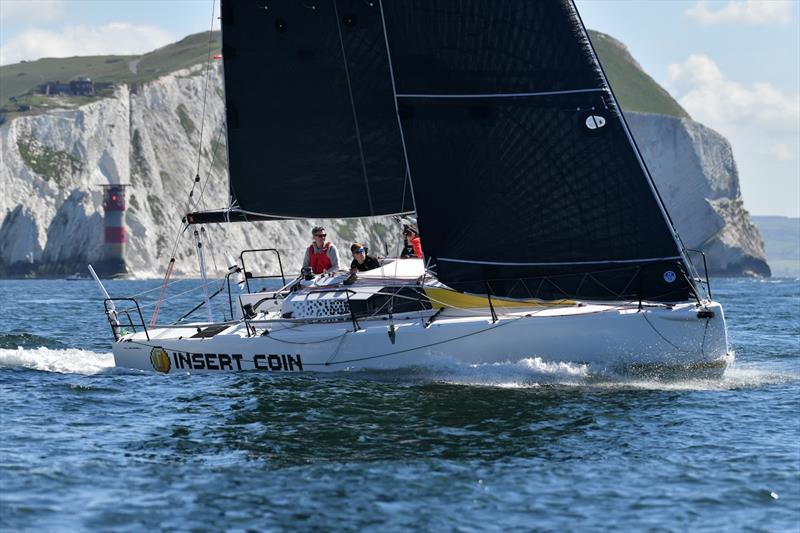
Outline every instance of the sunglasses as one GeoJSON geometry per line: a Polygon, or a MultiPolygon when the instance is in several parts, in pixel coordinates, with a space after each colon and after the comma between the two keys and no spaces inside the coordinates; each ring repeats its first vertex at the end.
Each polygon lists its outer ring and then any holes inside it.
{"type": "Polygon", "coordinates": [[[314,235],[315,239],[317,237],[326,238],[327,236],[327,234],[321,233],[314,235]]]}
{"type": "Polygon", "coordinates": [[[360,254],[365,253],[365,249],[363,248],[359,248],[352,253],[356,254],[360,254]]]}

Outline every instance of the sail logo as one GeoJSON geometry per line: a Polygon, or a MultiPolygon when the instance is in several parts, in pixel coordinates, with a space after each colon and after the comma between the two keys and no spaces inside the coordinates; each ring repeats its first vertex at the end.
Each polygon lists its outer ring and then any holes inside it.
{"type": "Polygon", "coordinates": [[[606,120],[604,116],[591,114],[586,117],[585,122],[586,127],[590,130],[596,130],[601,128],[606,125],[606,120]]]}
{"type": "Polygon", "coordinates": [[[668,283],[673,283],[676,279],[676,273],[673,271],[669,270],[664,272],[663,276],[664,280],[668,283]]]}
{"type": "Polygon", "coordinates": [[[154,347],[151,351],[150,360],[153,367],[156,371],[164,373],[169,373],[171,366],[169,355],[162,347],[154,347]]]}

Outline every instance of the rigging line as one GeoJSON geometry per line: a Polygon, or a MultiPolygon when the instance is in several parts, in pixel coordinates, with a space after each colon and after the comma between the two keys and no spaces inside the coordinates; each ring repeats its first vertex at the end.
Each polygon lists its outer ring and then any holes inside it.
{"type": "Polygon", "coordinates": [[[677,350],[680,348],[677,346],[664,336],[650,321],[647,317],[644,311],[641,315],[652,329],[666,342],[670,345],[677,350]]]}
{"type": "Polygon", "coordinates": [[[171,258],[168,265],[162,285],[158,300],[151,318],[150,325],[154,327],[157,323],[158,316],[160,309],[161,304],[164,300],[165,294],[168,288],[171,275],[174,268],[175,261],[174,258],[171,258]]]}
{"type": "MultiPolygon", "coordinates": [[[[398,126],[404,158],[405,168],[405,179],[409,182],[412,202],[415,214],[417,211],[416,202],[407,151],[404,133],[400,117],[396,84],[393,71],[393,66],[389,44],[384,12],[382,0],[378,0],[380,14],[386,51],[394,103],[398,126]]],[[[401,209],[405,208],[405,180],[404,183],[401,209]]],[[[420,223],[417,219],[417,227],[420,223]]],[[[393,305],[393,298],[390,300],[393,305]]],[[[419,258],[424,261],[424,257],[419,258]]]]}
{"type": "Polygon", "coordinates": [[[209,32],[209,36],[206,66],[206,73],[204,89],[203,108],[201,119],[200,135],[198,151],[196,174],[199,174],[202,152],[202,145],[204,129],[205,115],[208,93],[208,86],[211,63],[211,51],[213,40],[213,31],[216,0],[212,0],[211,25],[209,32]]]}
{"type": "MultiPolygon", "coordinates": [[[[164,298],[163,301],[164,302],[172,300],[176,298],[197,290],[204,287],[201,284],[181,292],[164,298]]],[[[140,304],[140,309],[145,309],[153,307],[158,303],[156,302],[151,302],[149,303],[140,304]]]]}
{"type": "Polygon", "coordinates": [[[342,334],[338,336],[316,341],[308,341],[304,342],[296,341],[291,341],[274,337],[272,331],[268,336],[269,338],[277,342],[290,345],[308,345],[321,344],[344,338],[350,331],[348,330],[342,334]]]}
{"type": "Polygon", "coordinates": [[[339,342],[336,347],[333,351],[331,356],[325,361],[325,364],[331,363],[334,358],[338,355],[339,351],[340,351],[345,339],[348,332],[345,332],[341,337],[339,342]]]}
{"type": "MultiPolygon", "coordinates": [[[[510,318],[504,323],[498,323],[484,329],[459,336],[428,344],[388,353],[328,363],[308,363],[308,366],[326,366],[373,359],[395,355],[407,352],[444,344],[486,332],[509,324],[525,318],[529,318],[529,315],[525,315],[514,318],[510,318]]],[[[139,341],[128,341],[132,343],[150,347],[155,346],[139,341]]],[[[277,342],[284,342],[288,344],[301,344],[303,343],[288,342],[275,338],[277,342]]],[[[173,349],[166,346],[160,346],[168,350],[183,352],[184,350],[173,349]]],[[[326,342],[338,338],[338,336],[327,340],[326,342]]],[[[315,342],[310,342],[307,344],[315,344],[315,342]]],[[[268,338],[273,338],[271,334],[268,338]]]]}
{"type": "Polygon", "coordinates": [[[574,94],[598,92],[607,92],[605,88],[591,88],[589,89],[561,90],[557,91],[530,92],[508,93],[485,93],[463,94],[405,93],[400,93],[395,96],[398,98],[420,98],[443,99],[473,99],[496,98],[532,97],[539,96],[547,96],[565,94],[574,94]]]}
{"type": "Polygon", "coordinates": [[[175,258],[175,257],[180,240],[180,238],[184,235],[186,231],[190,226],[188,223],[183,223],[182,221],[183,227],[177,233],[175,237],[170,255],[170,258],[175,258]]]}
{"type": "Polygon", "coordinates": [[[354,99],[351,81],[347,59],[339,17],[338,9],[336,0],[331,0],[333,5],[339,39],[342,53],[343,61],[352,113],[355,127],[357,142],[359,150],[365,186],[370,213],[370,216],[374,216],[374,210],[364,154],[362,141],[354,99]]]}
{"type": "Polygon", "coordinates": [[[701,353],[705,358],[705,347],[708,331],[710,319],[708,317],[706,320],[703,336],[703,338],[701,342],[701,353]]]}
{"type": "MultiPolygon", "coordinates": [[[[178,222],[183,225],[182,230],[179,224],[178,231],[174,240],[170,255],[171,259],[175,257],[180,238],[183,235],[190,225],[188,222],[184,224],[182,219],[178,222]]],[[[199,172],[193,181],[192,186],[188,195],[186,207],[183,213],[189,213],[192,208],[192,201],[195,190],[199,181],[199,172]]],[[[199,206],[199,202],[202,200],[205,188],[209,180],[206,180],[201,187],[200,196],[197,203],[195,205],[199,206]]],[[[220,131],[220,137],[221,135],[221,130],[220,131]]],[[[213,154],[212,159],[213,161],[213,154]]]]}
{"type": "MultiPolygon", "coordinates": [[[[166,292],[171,284],[170,280],[176,260],[175,259],[176,251],[181,237],[189,226],[188,224],[185,224],[182,230],[176,232],[175,239],[170,254],[170,258],[168,266],[165,272],[164,278],[161,287],[160,295],[155,307],[156,310],[151,318],[151,322],[155,324],[161,304],[166,300],[166,292]]],[[[192,188],[193,193],[196,181],[192,188]]],[[[191,200],[191,192],[190,194],[189,201],[191,200]]]]}
{"type": "MultiPolygon", "coordinates": [[[[145,290],[131,295],[128,297],[136,298],[148,293],[158,290],[162,288],[162,284],[159,284],[150,289],[145,290]]],[[[169,285],[173,285],[181,282],[190,281],[186,278],[179,279],[173,280],[169,282],[169,285]]]]}
{"type": "MultiPolygon", "coordinates": [[[[360,358],[343,361],[339,361],[330,364],[340,364],[350,362],[389,356],[438,345],[468,337],[500,327],[525,318],[534,318],[535,315],[544,311],[544,309],[540,309],[526,314],[525,315],[506,318],[504,323],[498,323],[482,330],[451,338],[429,344],[398,351],[360,358]]],[[[332,341],[347,335],[350,331],[345,331],[342,335],[338,335],[324,340],[302,342],[285,340],[276,337],[270,333],[269,338],[277,342],[293,345],[304,345],[319,344],[332,341]]],[[[592,311],[584,314],[597,314],[613,310],[625,309],[625,306],[613,306],[605,310],[592,311]]],[[[131,340],[130,343],[150,347],[156,346],[144,342],[131,340]]],[[[308,366],[329,366],[325,363],[308,363],[308,366]]],[[[186,351],[162,346],[165,349],[181,352],[186,351]]],[[[192,324],[187,324],[187,326],[192,326],[192,324]]]]}
{"type": "Polygon", "coordinates": [[[633,136],[630,131],[630,128],[609,81],[606,73],[595,49],[594,45],[589,37],[583,20],[575,4],[574,0],[571,0],[572,9],[580,25],[584,37],[588,44],[588,49],[599,68],[604,83],[608,89],[610,97],[620,116],[624,131],[633,149],[642,170],[643,170],[649,185],[656,198],[656,201],[665,220],[682,255],[681,259],[686,263],[692,264],[686,257],[686,247],[669,213],[647,165],[633,136]]]}
{"type": "Polygon", "coordinates": [[[202,240],[204,240],[206,246],[209,250],[209,255],[211,255],[212,260],[214,267],[214,272],[219,273],[220,271],[217,265],[216,258],[216,253],[211,240],[210,236],[209,236],[205,226],[201,226],[200,232],[202,240]]]}
{"type": "MultiPolygon", "coordinates": [[[[166,270],[162,286],[162,291],[159,297],[158,303],[156,305],[160,307],[161,303],[166,300],[165,296],[166,294],[166,290],[171,284],[170,279],[175,262],[175,255],[180,238],[189,226],[189,223],[183,225],[183,229],[177,232],[176,233],[175,238],[170,255],[170,260],[166,270]]],[[[194,189],[193,185],[192,192],[194,189]]]]}
{"type": "Polygon", "coordinates": [[[214,163],[216,158],[216,154],[219,147],[223,131],[225,130],[225,121],[223,117],[212,152],[211,157],[206,175],[207,177],[201,186],[199,197],[195,205],[195,209],[198,210],[202,208],[202,202],[204,198],[204,193],[209,182],[214,163]]]}
{"type": "MultiPolygon", "coordinates": [[[[330,364],[342,364],[367,360],[390,356],[444,344],[486,332],[512,323],[527,317],[529,315],[525,315],[515,318],[505,319],[508,321],[504,323],[498,323],[484,329],[459,336],[428,344],[397,351],[372,356],[368,356],[335,362],[330,364]]],[[[319,364],[314,366],[320,366],[319,364]]]]}
{"type": "Polygon", "coordinates": [[[378,0],[378,4],[380,12],[383,32],[387,56],[388,65],[394,100],[394,104],[403,152],[406,169],[406,174],[409,179],[412,202],[414,208],[414,212],[417,212],[416,201],[414,191],[413,183],[407,151],[404,133],[399,112],[396,84],[393,69],[393,65],[389,45],[384,12],[382,0],[378,0]]]}
{"type": "MultiPolygon", "coordinates": [[[[191,210],[193,196],[199,180],[199,174],[202,152],[202,142],[206,112],[205,112],[207,101],[209,76],[211,63],[211,48],[213,41],[213,32],[215,8],[216,0],[212,0],[211,27],[209,31],[209,40],[206,67],[206,74],[204,90],[203,110],[201,118],[200,139],[198,150],[198,159],[196,173],[196,177],[192,184],[187,200],[187,205],[185,211],[186,214],[191,210]]],[[[177,248],[181,237],[189,226],[187,222],[181,229],[182,220],[177,227],[177,231],[170,255],[170,259],[174,259],[176,254],[177,248]]],[[[202,200],[206,185],[208,181],[207,179],[201,187],[200,196],[196,204],[198,207],[202,200]]],[[[216,145],[212,157],[212,165],[216,149],[216,145]]]]}

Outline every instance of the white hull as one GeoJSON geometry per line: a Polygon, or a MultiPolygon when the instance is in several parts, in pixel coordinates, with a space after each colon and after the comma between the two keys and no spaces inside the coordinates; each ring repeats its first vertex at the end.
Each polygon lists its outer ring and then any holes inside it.
{"type": "Polygon", "coordinates": [[[584,364],[601,371],[634,368],[698,369],[708,374],[721,375],[729,361],[725,322],[721,305],[710,301],[703,308],[714,313],[712,318],[698,318],[698,305],[688,303],[672,306],[646,305],[640,310],[637,303],[520,309],[504,313],[493,323],[489,309],[482,315],[474,310],[468,314],[450,308],[442,312],[428,325],[434,311],[393,316],[394,343],[390,336],[390,322],[385,316],[360,320],[356,332],[352,322],[312,323],[287,320],[251,321],[257,335],[248,336],[245,322],[238,322],[210,338],[188,338],[209,324],[149,330],[149,341],[143,332],[126,335],[113,345],[116,366],[163,372],[212,372],[256,370],[270,372],[331,372],[360,369],[392,369],[404,367],[429,367],[452,361],[475,365],[517,361],[529,357],[538,357],[545,361],[584,364]]]}

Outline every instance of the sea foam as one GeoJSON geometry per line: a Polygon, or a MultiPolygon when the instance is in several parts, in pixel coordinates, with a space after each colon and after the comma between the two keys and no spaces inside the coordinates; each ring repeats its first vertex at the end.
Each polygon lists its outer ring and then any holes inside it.
{"type": "Polygon", "coordinates": [[[0,368],[25,368],[50,372],[65,373],[94,374],[115,367],[112,353],[99,353],[78,349],[53,349],[41,347],[34,348],[0,349],[0,368]]]}

